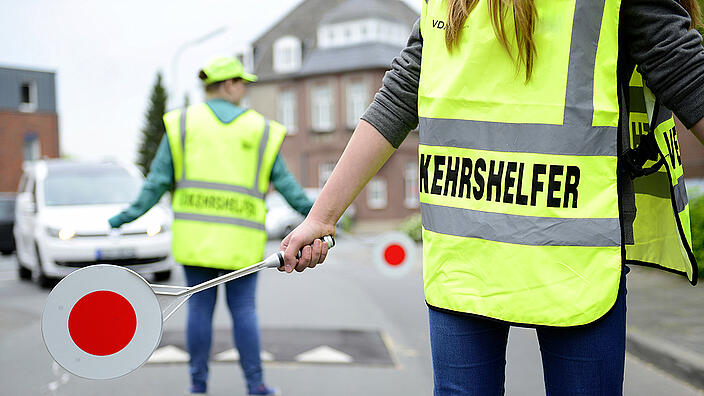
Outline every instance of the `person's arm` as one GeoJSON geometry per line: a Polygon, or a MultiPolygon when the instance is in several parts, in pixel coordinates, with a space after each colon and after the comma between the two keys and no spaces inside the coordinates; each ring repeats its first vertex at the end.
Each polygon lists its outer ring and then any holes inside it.
{"type": "Polygon", "coordinates": [[[117,228],[124,224],[133,221],[144,214],[155,205],[159,202],[164,193],[170,190],[174,183],[174,173],[172,159],[169,145],[167,135],[164,135],[150,167],[149,173],[136,200],[126,209],[108,220],[109,223],[112,228],[117,228]]]}
{"type": "Polygon", "coordinates": [[[385,74],[380,91],[376,94],[373,102],[365,112],[336,167],[313,206],[306,220],[282,241],[281,248],[284,252],[285,270],[290,273],[294,269],[301,271],[324,261],[328,249],[317,239],[326,235],[334,235],[336,222],[366,184],[400,145],[410,131],[418,126],[417,102],[423,39],[421,35],[419,18],[414,25],[405,49],[392,61],[391,69],[385,74]],[[294,257],[301,248],[302,257],[298,260],[294,257]]]}
{"type": "Polygon", "coordinates": [[[283,158],[280,154],[276,155],[271,174],[271,181],[275,188],[284,198],[293,209],[305,216],[308,214],[314,202],[305,194],[305,192],[295,178],[289,171],[283,158]]]}
{"type": "Polygon", "coordinates": [[[374,98],[373,102],[366,111],[361,118],[376,128],[394,147],[398,148],[409,132],[418,126],[418,91],[423,41],[420,29],[420,18],[414,25],[405,47],[399,55],[392,61],[391,70],[387,71],[383,79],[382,86],[374,98]]]}
{"type": "Polygon", "coordinates": [[[290,273],[295,269],[300,272],[309,267],[313,267],[324,260],[327,253],[327,247],[322,244],[318,238],[328,235],[334,235],[336,222],[362,189],[393,153],[395,149],[391,144],[379,131],[366,121],[360,121],[338,163],[313,206],[307,218],[281,242],[281,250],[285,251],[284,258],[284,270],[290,273]],[[297,260],[295,256],[301,250],[301,258],[297,260]],[[313,246],[306,246],[312,242],[313,246]]]}
{"type": "Polygon", "coordinates": [[[681,7],[677,0],[625,0],[622,5],[621,20],[624,25],[623,31],[629,54],[635,62],[647,85],[666,107],[672,110],[688,129],[693,129],[699,139],[703,141],[702,127],[695,126],[704,116],[704,49],[701,43],[702,37],[695,29],[689,29],[691,20],[685,9],[681,7]]]}

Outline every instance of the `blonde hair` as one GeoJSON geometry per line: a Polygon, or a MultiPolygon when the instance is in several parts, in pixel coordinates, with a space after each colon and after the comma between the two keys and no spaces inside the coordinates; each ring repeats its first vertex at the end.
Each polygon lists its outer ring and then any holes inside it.
{"type": "Polygon", "coordinates": [[[702,12],[700,6],[696,0],[680,0],[680,5],[690,14],[691,20],[690,29],[698,28],[702,27],[702,12]]]}
{"type": "MultiPolygon", "coordinates": [[[[534,0],[487,0],[491,15],[491,19],[495,34],[500,43],[509,54],[513,56],[509,47],[508,38],[506,34],[505,21],[509,8],[513,11],[513,15],[516,39],[518,50],[518,64],[525,65],[526,81],[530,80],[532,73],[536,50],[534,39],[535,22],[537,18],[537,12],[534,0]]],[[[458,46],[464,25],[469,15],[481,0],[449,0],[448,7],[448,20],[445,35],[447,49],[451,51],[458,46]]]]}

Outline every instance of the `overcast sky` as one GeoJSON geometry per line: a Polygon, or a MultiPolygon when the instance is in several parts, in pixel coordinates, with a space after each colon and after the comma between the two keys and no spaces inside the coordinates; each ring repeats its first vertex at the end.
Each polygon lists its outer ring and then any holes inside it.
{"type": "MultiPolygon", "coordinates": [[[[285,15],[303,0],[234,0],[226,1],[204,0],[173,0],[169,1],[135,0],[110,1],[46,0],[0,0],[0,66],[27,68],[56,72],[57,103],[62,154],[81,159],[97,159],[111,157],[134,162],[150,93],[157,71],[163,72],[167,89],[177,88],[180,93],[176,99],[182,101],[184,89],[188,91],[192,103],[202,99],[196,74],[203,61],[216,54],[231,54],[239,48],[243,48],[285,15]],[[204,42],[186,47],[179,58],[174,58],[180,47],[214,31],[221,31],[204,42]]],[[[403,0],[419,11],[421,0],[403,0]]]]}

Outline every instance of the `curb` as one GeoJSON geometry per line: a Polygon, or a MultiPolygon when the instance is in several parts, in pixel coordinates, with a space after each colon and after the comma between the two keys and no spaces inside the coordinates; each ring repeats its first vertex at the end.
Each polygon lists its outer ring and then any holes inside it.
{"type": "Polygon", "coordinates": [[[680,379],[700,389],[704,389],[704,357],[701,356],[664,339],[645,334],[639,330],[628,326],[626,334],[626,348],[627,352],[652,364],[680,379]]]}

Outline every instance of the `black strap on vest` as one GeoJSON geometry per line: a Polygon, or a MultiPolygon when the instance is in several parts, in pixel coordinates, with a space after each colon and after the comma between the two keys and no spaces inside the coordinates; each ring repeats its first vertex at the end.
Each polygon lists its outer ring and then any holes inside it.
{"type": "Polygon", "coordinates": [[[629,148],[621,156],[628,171],[634,179],[635,178],[650,175],[657,172],[665,163],[665,157],[661,155],[654,135],[657,124],[660,107],[659,99],[656,99],[649,133],[642,137],[637,147],[633,149],[629,148]],[[651,166],[646,168],[643,167],[648,160],[657,162],[651,166]]]}

